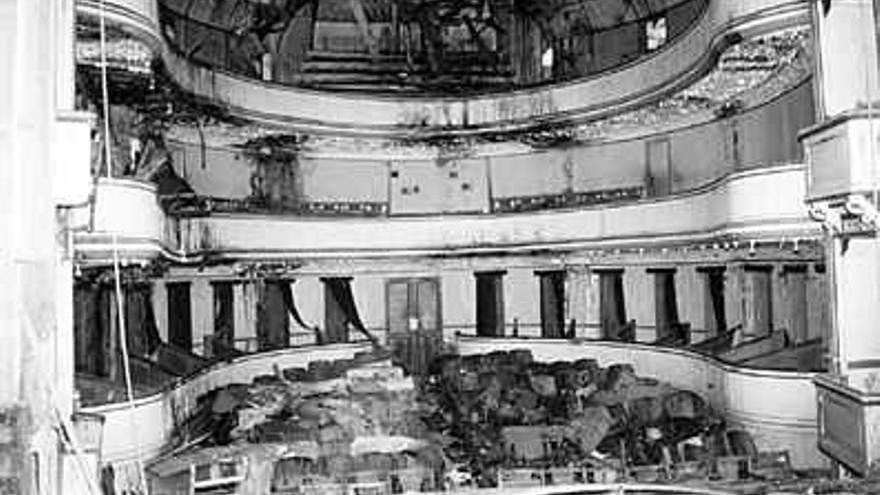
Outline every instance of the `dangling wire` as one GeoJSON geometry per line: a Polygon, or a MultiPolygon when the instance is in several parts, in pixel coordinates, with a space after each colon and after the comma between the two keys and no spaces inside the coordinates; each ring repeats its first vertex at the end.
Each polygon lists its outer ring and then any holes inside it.
{"type": "MultiPolygon", "coordinates": [[[[114,233],[111,238],[116,306],[119,338],[123,364],[125,384],[128,402],[131,413],[132,431],[138,432],[135,414],[136,406],[131,376],[130,359],[127,343],[127,331],[125,319],[122,285],[117,235],[114,233]]],[[[109,94],[107,71],[106,22],[105,0],[100,0],[100,10],[99,14],[100,24],[100,45],[101,79],[104,119],[104,148],[106,169],[106,176],[112,179],[112,166],[113,160],[110,131],[109,94]]],[[[140,488],[144,494],[148,493],[145,471],[140,450],[140,441],[135,432],[134,444],[136,449],[137,467],[140,488]]]]}
{"type": "MultiPolygon", "coordinates": [[[[135,415],[137,410],[135,400],[131,376],[130,359],[127,343],[127,329],[125,319],[121,273],[117,237],[114,232],[111,239],[113,262],[114,284],[117,314],[117,321],[121,354],[122,354],[124,376],[127,398],[129,406],[133,432],[138,431],[135,415]]],[[[135,433],[135,442],[139,483],[144,494],[148,493],[144,466],[141,457],[140,440],[135,433]]]]}

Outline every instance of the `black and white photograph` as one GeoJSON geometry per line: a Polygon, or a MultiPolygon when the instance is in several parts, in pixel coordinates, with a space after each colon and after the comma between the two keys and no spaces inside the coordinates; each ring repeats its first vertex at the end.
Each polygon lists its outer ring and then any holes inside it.
{"type": "Polygon", "coordinates": [[[0,495],[880,495],[880,0],[0,0],[0,495]]]}

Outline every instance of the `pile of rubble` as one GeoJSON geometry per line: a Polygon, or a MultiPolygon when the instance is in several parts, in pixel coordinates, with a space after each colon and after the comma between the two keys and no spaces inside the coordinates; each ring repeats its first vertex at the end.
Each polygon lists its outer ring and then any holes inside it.
{"type": "Polygon", "coordinates": [[[416,406],[417,391],[412,377],[405,376],[402,369],[392,365],[387,355],[363,354],[349,360],[311,362],[307,368],[276,369],[276,374],[256,377],[251,384],[231,385],[202,396],[197,411],[178,433],[183,445],[178,450],[242,444],[282,444],[290,447],[289,451],[330,465],[330,475],[344,475],[353,462],[360,462],[373,455],[395,456],[392,463],[422,466],[440,472],[443,468],[442,454],[424,439],[425,431],[416,406]]]}
{"type": "Polygon", "coordinates": [[[502,470],[580,466],[605,467],[629,477],[644,467],[647,479],[658,479],[661,471],[690,462],[699,463],[714,456],[738,453],[747,456],[757,452],[745,431],[728,432],[721,417],[699,395],[650,378],[637,376],[630,365],[621,363],[602,368],[592,359],[548,363],[534,362],[530,351],[511,351],[464,357],[452,356],[438,360],[420,396],[425,422],[433,433],[431,440],[440,444],[449,460],[467,468],[479,486],[495,486],[502,470]]]}
{"type": "Polygon", "coordinates": [[[350,360],[311,362],[307,368],[276,369],[274,374],[256,377],[250,385],[231,385],[200,397],[197,413],[179,430],[180,452],[227,446],[272,445],[284,447],[275,470],[294,484],[302,477],[324,477],[327,483],[349,483],[367,480],[400,480],[400,486],[421,489],[470,485],[483,486],[629,480],[650,481],[717,478],[738,479],[759,472],[764,479],[785,476],[785,463],[773,459],[761,465],[760,456],[747,432],[727,429],[722,418],[700,395],[651,378],[637,376],[630,364],[599,365],[594,359],[537,363],[528,349],[469,356],[447,355],[434,360],[427,375],[414,379],[392,364],[388,355],[364,354],[350,360]]]}

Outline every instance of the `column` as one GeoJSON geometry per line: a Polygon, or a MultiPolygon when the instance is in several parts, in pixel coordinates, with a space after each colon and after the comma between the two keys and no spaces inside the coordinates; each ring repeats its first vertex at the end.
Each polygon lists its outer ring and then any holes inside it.
{"type": "Polygon", "coordinates": [[[879,215],[877,210],[880,148],[880,127],[876,113],[880,95],[878,67],[877,20],[879,2],[875,0],[814,0],[813,5],[814,40],[817,49],[814,83],[816,89],[819,124],[802,132],[800,136],[809,168],[806,198],[812,217],[824,227],[829,288],[828,309],[831,325],[829,344],[830,370],[816,378],[818,407],[819,447],[837,464],[860,476],[880,460],[880,429],[875,428],[880,418],[880,262],[879,215]]]}

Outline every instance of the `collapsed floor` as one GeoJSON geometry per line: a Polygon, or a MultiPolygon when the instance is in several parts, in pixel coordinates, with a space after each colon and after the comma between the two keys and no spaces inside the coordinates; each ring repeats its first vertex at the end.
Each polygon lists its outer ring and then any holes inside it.
{"type": "Polygon", "coordinates": [[[365,483],[386,483],[389,492],[448,489],[459,487],[527,486],[564,483],[632,481],[690,483],[723,483],[742,492],[805,481],[790,469],[786,452],[758,452],[747,431],[727,427],[721,411],[715,411],[702,396],[650,377],[637,376],[630,364],[600,365],[593,359],[547,363],[535,362],[528,350],[469,356],[445,356],[433,362],[428,374],[415,380],[393,365],[387,353],[366,353],[349,360],[312,362],[308,368],[277,369],[273,375],[256,377],[250,384],[231,385],[200,397],[198,409],[178,431],[172,454],[151,466],[157,479],[225,457],[261,450],[262,459],[275,467],[261,469],[262,481],[251,480],[256,493],[279,492],[306,484],[325,487],[365,483]]]}

